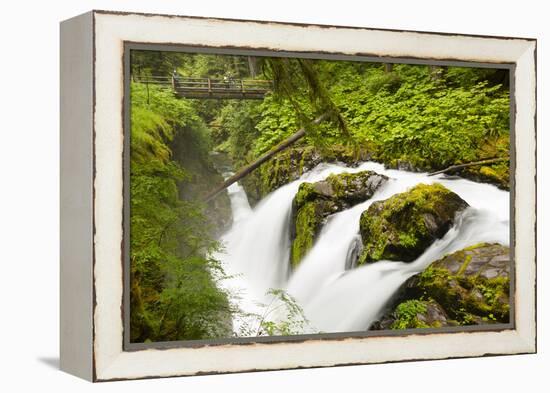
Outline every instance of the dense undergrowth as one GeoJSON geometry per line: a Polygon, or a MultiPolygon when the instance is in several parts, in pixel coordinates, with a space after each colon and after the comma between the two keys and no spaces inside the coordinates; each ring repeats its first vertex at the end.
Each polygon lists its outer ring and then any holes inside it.
{"type": "MultiPolygon", "coordinates": [[[[509,96],[505,73],[501,71],[454,67],[432,69],[428,66],[408,65],[394,65],[391,72],[385,71],[382,65],[375,64],[320,61],[314,65],[329,88],[330,94],[346,123],[348,134],[343,133],[330,122],[311,129],[301,146],[314,146],[322,153],[337,146],[347,151],[349,155],[364,155],[393,167],[401,166],[428,171],[446,168],[451,165],[498,157],[507,157],[509,149],[509,96]]],[[[307,97],[305,86],[293,102],[270,95],[262,103],[246,101],[231,104],[222,110],[219,120],[230,137],[226,139],[217,139],[218,148],[229,152],[237,163],[249,162],[271,148],[298,129],[302,118],[314,118],[316,114],[307,97]],[[302,116],[296,116],[296,101],[302,116]]],[[[495,183],[503,188],[507,187],[509,177],[508,164],[504,163],[470,168],[466,175],[495,183]]]]}
{"type": "Polygon", "coordinates": [[[201,168],[210,166],[208,159],[208,136],[206,126],[189,102],[175,99],[169,92],[151,86],[147,89],[142,85],[132,84],[131,170],[131,340],[138,342],[209,338],[231,334],[230,308],[226,293],[216,283],[225,277],[218,262],[208,256],[220,246],[213,238],[206,217],[207,207],[195,198],[183,198],[181,191],[188,187],[196,187],[195,178],[199,177],[201,168]],[[195,149],[194,162],[174,161],[170,145],[175,139],[182,137],[195,149]]]}

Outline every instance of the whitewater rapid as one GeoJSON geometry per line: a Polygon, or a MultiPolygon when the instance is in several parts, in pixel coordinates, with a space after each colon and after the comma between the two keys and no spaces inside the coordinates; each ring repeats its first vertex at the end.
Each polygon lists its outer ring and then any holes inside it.
{"type": "MultiPolygon", "coordinates": [[[[464,179],[387,169],[382,164],[367,162],[352,168],[338,164],[321,164],[295,181],[275,190],[251,209],[244,189],[236,183],[228,188],[234,219],[231,229],[220,239],[225,249],[214,256],[222,262],[225,272],[233,277],[224,283],[225,288],[236,295],[235,305],[246,313],[261,313],[263,309],[259,303],[269,302],[266,292],[272,288],[281,288],[294,297],[305,313],[311,325],[303,333],[326,332],[345,332],[366,330],[380,315],[387,303],[406,279],[423,270],[432,262],[447,254],[480,242],[495,242],[509,246],[509,193],[488,184],[472,182],[464,179]],[[385,261],[350,269],[361,247],[359,232],[359,216],[374,202],[404,191],[420,183],[429,184],[440,183],[457,194],[470,205],[459,217],[456,223],[443,238],[433,243],[418,259],[409,263],[385,261]],[[331,174],[360,172],[369,169],[390,178],[369,200],[329,217],[313,247],[294,272],[290,272],[289,262],[290,246],[290,220],[293,199],[301,183],[319,181],[331,174]]],[[[240,336],[254,333],[239,332],[241,322],[234,321],[234,328],[240,336]]]]}

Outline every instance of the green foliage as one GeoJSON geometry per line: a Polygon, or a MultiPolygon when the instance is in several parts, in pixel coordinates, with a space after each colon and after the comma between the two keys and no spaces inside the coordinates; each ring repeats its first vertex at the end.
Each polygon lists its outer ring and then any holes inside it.
{"type": "MultiPolygon", "coordinates": [[[[256,127],[257,123],[261,120],[260,116],[262,108],[260,102],[253,100],[229,100],[220,111],[216,121],[227,135],[226,140],[226,148],[235,162],[236,166],[243,166],[248,160],[252,160],[255,156],[253,152],[257,140],[260,135],[256,127]]],[[[223,143],[223,140],[217,141],[223,143]]]]}
{"type": "Polygon", "coordinates": [[[355,137],[360,142],[369,141],[374,143],[377,157],[384,162],[391,162],[400,159],[407,160],[418,166],[429,168],[440,168],[455,163],[471,161],[480,158],[478,148],[479,144],[494,143],[494,137],[508,134],[509,126],[509,94],[499,85],[491,86],[485,81],[466,87],[451,87],[444,84],[452,78],[448,74],[445,80],[433,80],[427,67],[421,66],[396,65],[393,72],[399,74],[399,79],[386,79],[381,69],[370,69],[367,77],[369,82],[351,87],[345,82],[334,87],[335,100],[344,108],[342,112],[346,118],[355,137]]]}
{"type": "MultiPolygon", "coordinates": [[[[203,120],[198,114],[192,101],[177,99],[171,91],[154,85],[147,86],[139,83],[132,83],[131,88],[132,142],[136,142],[132,148],[132,152],[149,148],[141,144],[141,134],[147,133],[150,141],[157,144],[164,143],[166,147],[163,152],[163,159],[167,159],[166,154],[170,149],[168,145],[173,139],[176,134],[185,138],[190,150],[196,151],[204,161],[211,147],[208,130],[203,120]]],[[[151,152],[152,156],[158,157],[156,150],[151,152]]]]}
{"type": "MultiPolygon", "coordinates": [[[[260,77],[274,80],[276,91],[262,102],[209,100],[183,100],[207,121],[217,124],[222,129],[215,131],[217,149],[228,151],[239,166],[254,160],[323,112],[333,113],[329,121],[315,127],[307,127],[306,143],[319,148],[344,144],[349,150],[366,149],[377,160],[393,165],[403,161],[425,170],[440,169],[455,164],[507,155],[509,148],[509,110],[508,75],[506,70],[459,67],[440,67],[432,69],[427,66],[394,64],[391,72],[385,71],[383,66],[371,63],[279,58],[263,58],[258,60],[263,73],[260,77]]],[[[182,75],[197,77],[220,77],[225,75],[250,78],[246,58],[242,56],[229,56],[148,52],[136,52],[134,70],[151,69],[157,73],[175,69],[182,75]]],[[[508,165],[503,163],[485,167],[479,177],[505,186],[508,182],[508,165]]],[[[468,170],[477,173],[479,167],[468,170]]]]}
{"type": "Polygon", "coordinates": [[[427,312],[427,306],[425,302],[420,300],[410,300],[399,304],[394,312],[395,320],[392,324],[390,328],[393,329],[429,328],[430,327],[424,322],[418,318],[418,314],[423,314],[427,312]]]}
{"type": "Polygon", "coordinates": [[[255,315],[257,326],[255,335],[260,336],[283,336],[299,334],[303,334],[307,329],[311,330],[311,326],[302,309],[294,298],[285,291],[281,289],[272,289],[265,294],[271,298],[270,303],[262,303],[258,304],[263,308],[263,313],[255,315]]]}
{"type": "Polygon", "coordinates": [[[218,249],[218,243],[211,238],[211,230],[206,223],[204,207],[200,202],[180,199],[179,185],[188,182],[193,176],[193,165],[184,168],[181,162],[174,161],[170,145],[176,135],[183,133],[198,153],[195,160],[206,157],[209,143],[204,133],[206,129],[190,104],[176,99],[167,91],[151,85],[149,91],[143,85],[132,85],[130,209],[131,230],[130,234],[131,282],[131,342],[201,339],[226,336],[231,333],[230,307],[227,293],[219,289],[218,282],[226,278],[218,262],[208,256],[218,249]]]}
{"type": "Polygon", "coordinates": [[[170,140],[173,136],[173,130],[162,116],[144,107],[140,107],[136,106],[132,111],[131,115],[132,131],[132,140],[134,144],[132,151],[133,158],[143,161],[153,157],[165,162],[169,160],[171,153],[164,140],[170,140]]]}
{"type": "MultiPolygon", "coordinates": [[[[269,95],[264,100],[261,107],[261,116],[256,126],[258,136],[253,145],[253,152],[256,157],[266,152],[275,146],[295,132],[301,127],[299,118],[297,117],[295,109],[291,102],[287,99],[276,99],[273,95],[269,95]]],[[[311,120],[313,114],[309,113],[305,116],[311,120]]]]}
{"type": "MultiPolygon", "coordinates": [[[[395,65],[390,73],[375,65],[338,62],[320,61],[315,64],[315,70],[342,117],[351,136],[347,138],[331,123],[325,123],[308,131],[306,143],[317,147],[343,145],[351,149],[367,149],[375,159],[391,165],[404,161],[426,170],[440,169],[455,164],[507,155],[509,148],[509,90],[500,83],[492,83],[502,79],[500,71],[457,67],[449,67],[435,79],[428,66],[395,65]]],[[[263,102],[261,118],[256,127],[259,133],[254,150],[255,157],[271,148],[298,129],[301,124],[301,117],[296,115],[296,106],[299,106],[302,117],[312,119],[316,112],[303,88],[295,87],[292,99],[269,97],[263,102]]],[[[502,164],[497,178],[493,176],[497,182],[507,183],[508,164],[502,164]]]]}
{"type": "Polygon", "coordinates": [[[133,77],[142,77],[146,75],[165,76],[171,75],[175,69],[180,75],[192,77],[202,77],[219,78],[225,76],[240,77],[248,75],[248,67],[246,58],[242,56],[218,55],[210,55],[175,52],[163,51],[133,50],[131,53],[131,69],[133,77]]]}

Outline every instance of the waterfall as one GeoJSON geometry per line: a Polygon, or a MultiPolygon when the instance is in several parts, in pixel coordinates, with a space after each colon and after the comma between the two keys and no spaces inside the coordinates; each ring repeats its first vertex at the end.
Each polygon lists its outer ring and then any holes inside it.
{"type": "Polygon", "coordinates": [[[424,269],[432,262],[447,254],[480,242],[496,242],[509,245],[509,193],[498,189],[494,186],[458,178],[449,178],[442,175],[430,177],[426,174],[386,169],[379,163],[366,162],[357,167],[351,168],[336,164],[321,164],[297,180],[278,189],[267,196],[251,211],[242,186],[234,184],[229,190],[234,217],[234,225],[221,239],[226,249],[216,255],[228,273],[235,276],[226,287],[239,294],[238,306],[246,312],[258,312],[257,303],[266,300],[265,293],[271,288],[282,288],[294,297],[311,323],[311,331],[338,332],[366,330],[380,315],[387,303],[406,279],[424,269]],[[470,205],[459,217],[454,227],[441,239],[435,242],[417,259],[411,263],[384,261],[351,269],[360,251],[359,220],[361,215],[373,202],[386,199],[419,183],[429,184],[439,182],[457,194],[470,205]],[[371,170],[389,177],[389,181],[376,191],[372,198],[349,209],[330,216],[312,248],[294,272],[289,271],[290,236],[289,223],[293,199],[301,183],[319,181],[331,174],[358,171],[371,170]]]}

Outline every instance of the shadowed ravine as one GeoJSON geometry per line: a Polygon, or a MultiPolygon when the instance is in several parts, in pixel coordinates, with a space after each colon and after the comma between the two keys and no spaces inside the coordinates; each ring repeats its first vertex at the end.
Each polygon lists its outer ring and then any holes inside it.
{"type": "MultiPolygon", "coordinates": [[[[244,312],[259,312],[256,302],[266,302],[265,293],[271,288],[283,288],[295,298],[310,322],[311,329],[302,333],[358,331],[368,329],[403,282],[412,275],[425,269],[432,262],[447,254],[480,242],[496,242],[509,245],[509,193],[498,189],[494,186],[458,178],[452,179],[441,175],[429,177],[425,174],[386,169],[378,163],[366,162],[354,168],[333,164],[321,164],[297,180],[278,189],[266,197],[252,210],[249,205],[244,191],[240,185],[234,183],[229,189],[234,221],[232,228],[221,237],[226,249],[216,255],[228,273],[236,276],[225,283],[226,288],[239,293],[238,305],[244,312]],[[456,223],[443,238],[432,244],[421,256],[411,263],[383,261],[350,269],[345,268],[354,265],[357,254],[360,215],[375,201],[384,200],[419,183],[440,183],[457,194],[471,206],[461,214],[456,223]],[[357,172],[371,170],[389,177],[389,181],[377,191],[372,198],[349,209],[330,216],[313,247],[295,271],[289,272],[290,235],[289,224],[293,199],[301,183],[320,181],[332,173],[357,172]]],[[[239,321],[234,321],[234,330],[238,331],[239,321]]]]}

